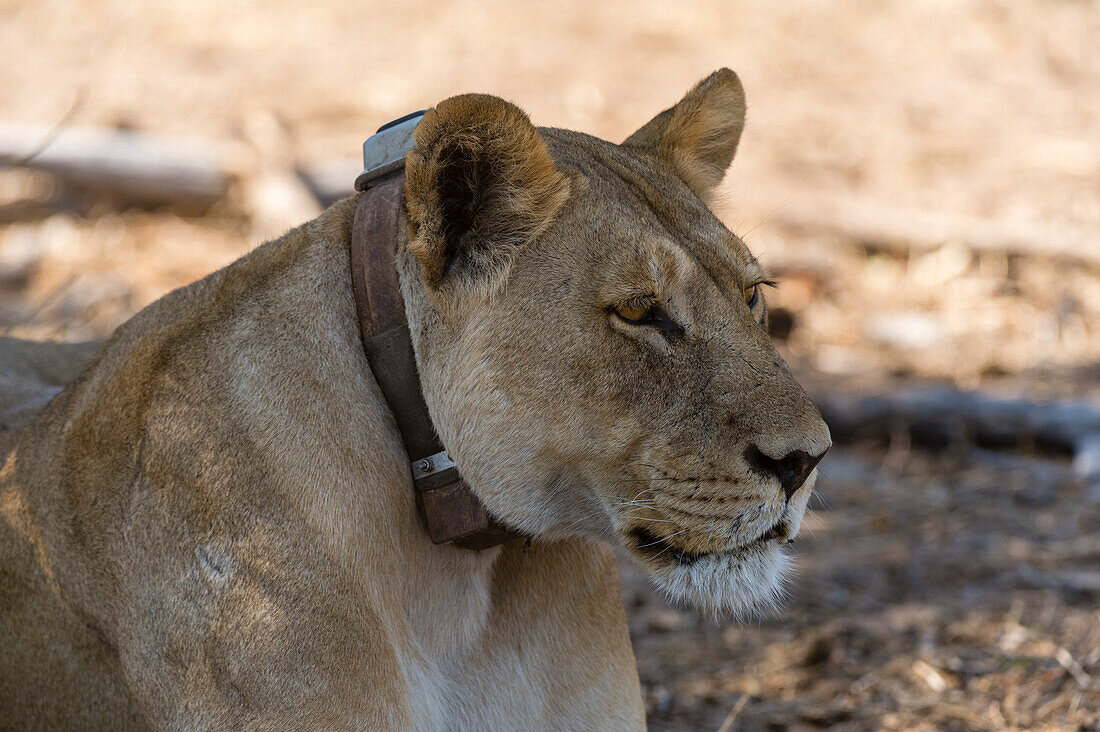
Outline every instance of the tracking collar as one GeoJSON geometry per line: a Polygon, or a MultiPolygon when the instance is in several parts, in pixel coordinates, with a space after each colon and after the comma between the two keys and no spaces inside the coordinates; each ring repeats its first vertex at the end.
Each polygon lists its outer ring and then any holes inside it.
{"type": "Polygon", "coordinates": [[[439,438],[424,401],[394,259],[396,248],[404,218],[404,158],[413,146],[413,131],[424,114],[423,110],[389,122],[363,143],[364,169],[355,182],[355,189],[362,192],[355,212],[351,240],[351,273],[361,338],[369,365],[393,414],[409,458],[417,504],[433,544],[452,542],[464,548],[483,549],[517,538],[517,534],[495,522],[462,477],[439,438]]]}

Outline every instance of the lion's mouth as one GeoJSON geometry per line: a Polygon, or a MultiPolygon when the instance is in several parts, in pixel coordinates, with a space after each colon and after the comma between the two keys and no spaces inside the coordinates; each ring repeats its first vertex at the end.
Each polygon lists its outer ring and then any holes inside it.
{"type": "Polygon", "coordinates": [[[753,540],[727,550],[703,552],[694,552],[677,547],[667,540],[655,534],[645,527],[635,527],[630,532],[637,550],[652,559],[666,556],[680,565],[689,565],[699,560],[710,556],[743,552],[766,544],[771,541],[779,539],[788,532],[784,521],[780,520],[753,540]]]}
{"type": "Polygon", "coordinates": [[[778,521],[778,522],[756,539],[755,539],[749,544],[759,543],[764,543],[771,540],[780,538],[787,533],[787,527],[783,521],[778,521]]]}
{"type": "Polygon", "coordinates": [[[646,555],[651,559],[656,559],[663,556],[667,556],[681,565],[691,564],[714,552],[693,552],[675,547],[674,545],[643,527],[634,527],[630,533],[635,542],[635,548],[640,552],[646,555]]]}

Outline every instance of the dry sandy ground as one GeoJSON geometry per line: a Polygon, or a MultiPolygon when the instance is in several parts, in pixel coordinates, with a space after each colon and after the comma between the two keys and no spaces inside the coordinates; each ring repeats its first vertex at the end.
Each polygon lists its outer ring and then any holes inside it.
{"type": "MultiPolygon", "coordinates": [[[[750,103],[749,124],[717,210],[782,281],[770,301],[782,314],[782,347],[802,377],[823,388],[878,388],[927,379],[1034,396],[1100,396],[1100,1],[965,0],[631,3],[406,2],[402,3],[0,0],[0,121],[51,124],[76,105],[71,124],[126,127],[205,139],[235,173],[229,199],[200,216],[178,210],[124,210],[108,199],[65,191],[43,175],[0,169],[0,330],[16,335],[73,339],[101,337],[154,298],[230,261],[310,207],[284,210],[288,221],[259,214],[249,198],[260,180],[301,165],[354,156],[365,136],[382,122],[457,92],[488,91],[517,101],[538,122],[621,139],[713,68],[731,66],[742,76],[750,103]]],[[[667,607],[626,575],[640,666],[654,729],[877,728],[922,729],[1095,728],[1100,707],[1100,529],[1100,496],[1061,463],[961,448],[942,456],[849,447],[826,460],[813,533],[797,546],[803,568],[786,609],[759,625],[716,625],[667,607]]]]}

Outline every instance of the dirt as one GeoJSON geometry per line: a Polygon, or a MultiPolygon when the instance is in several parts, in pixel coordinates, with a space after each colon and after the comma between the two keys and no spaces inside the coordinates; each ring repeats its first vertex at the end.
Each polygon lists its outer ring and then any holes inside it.
{"type": "MultiPolygon", "coordinates": [[[[513,99],[539,123],[621,139],[714,68],[732,66],[747,87],[750,121],[715,210],[774,273],[781,286],[767,294],[776,338],[800,378],[816,389],[884,390],[929,381],[1037,399],[1100,400],[1100,6],[1095,0],[790,1],[593,3],[570,0],[544,5],[472,0],[391,4],[166,2],[0,0],[0,120],[49,125],[71,113],[68,124],[122,127],[204,140],[232,172],[231,195],[208,211],[134,209],[107,197],[64,189],[46,174],[0,169],[0,332],[71,340],[103,337],[152,299],[231,261],[309,209],[286,209],[273,219],[255,209],[249,192],[274,172],[355,156],[364,137],[383,122],[458,92],[487,91],[513,99]]],[[[1049,456],[983,452],[963,444],[933,455],[898,445],[837,447],[823,463],[816,510],[794,548],[801,568],[784,606],[765,619],[742,624],[698,618],[653,596],[634,570],[624,566],[624,590],[652,729],[1099,729],[1100,697],[1100,489],[1049,456]]]]}

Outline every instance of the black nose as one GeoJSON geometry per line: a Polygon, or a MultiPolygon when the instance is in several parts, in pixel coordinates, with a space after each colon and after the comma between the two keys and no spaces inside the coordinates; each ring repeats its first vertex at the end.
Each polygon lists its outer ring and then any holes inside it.
{"type": "Polygon", "coordinates": [[[788,500],[806,480],[809,475],[825,454],[824,451],[816,455],[811,455],[801,450],[792,451],[780,459],[773,458],[763,452],[753,444],[746,449],[745,457],[750,466],[755,470],[778,479],[788,500]]]}

